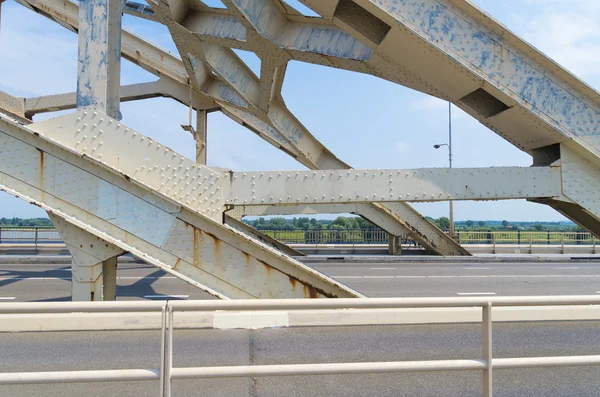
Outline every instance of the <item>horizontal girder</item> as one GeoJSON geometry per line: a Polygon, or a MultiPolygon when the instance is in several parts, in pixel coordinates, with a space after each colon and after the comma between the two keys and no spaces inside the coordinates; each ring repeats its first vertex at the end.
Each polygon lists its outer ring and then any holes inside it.
{"type": "MultiPolygon", "coordinates": [[[[196,57],[203,51],[187,52],[193,39],[185,29],[177,27],[173,19],[168,15],[174,15],[176,20],[181,21],[186,12],[185,3],[172,3],[180,8],[170,13],[158,5],[159,19],[171,28],[175,42],[183,52],[182,56],[186,63],[144,41],[135,35],[132,40],[130,32],[123,31],[123,57],[131,60],[128,48],[136,49],[138,56],[134,61],[145,69],[161,77],[159,81],[165,95],[184,103],[189,91],[188,85],[191,81],[194,86],[192,93],[192,104],[196,109],[220,106],[225,114],[255,132],[262,138],[293,157],[310,169],[346,169],[350,167],[338,159],[307,131],[304,127],[285,106],[280,93],[285,70],[285,63],[289,57],[278,50],[267,52],[269,58],[263,60],[259,85],[258,108],[250,106],[234,89],[220,81],[206,82],[208,74],[201,58],[196,57]],[[188,80],[179,79],[182,70],[194,78],[188,80]],[[260,109],[268,109],[268,114],[261,113],[260,109]],[[165,60],[162,64],[155,61],[157,59],[165,60]]],[[[399,223],[398,227],[411,230],[414,238],[433,251],[443,255],[466,254],[466,251],[411,207],[402,203],[396,203],[393,215],[399,223]]],[[[56,17],[68,22],[76,32],[77,20],[74,16],[78,7],[70,2],[63,7],[58,0],[19,0],[28,5],[42,7],[56,17]]],[[[306,18],[298,15],[286,7],[286,16],[297,22],[303,22],[306,18]]],[[[245,67],[235,54],[229,52],[229,57],[241,67],[245,67]]],[[[354,64],[336,62],[334,66],[347,68],[354,64]]],[[[221,15],[230,14],[228,10],[211,10],[221,15]]],[[[261,40],[255,35],[256,39],[269,48],[267,39],[261,40]]],[[[313,23],[324,21],[312,18],[313,23]]],[[[365,71],[359,68],[350,70],[365,71]]],[[[382,209],[389,212],[389,208],[382,209]]]]}
{"type": "Polygon", "coordinates": [[[235,298],[360,296],[355,292],[236,230],[216,221],[222,219],[221,195],[223,171],[198,165],[101,113],[88,111],[74,113],[31,125],[32,130],[0,119],[0,185],[2,189],[35,204],[117,247],[218,296],[235,298]]]}
{"type": "Polygon", "coordinates": [[[561,196],[561,167],[499,167],[497,168],[459,169],[369,170],[328,171],[246,172],[236,172],[232,174],[229,194],[224,203],[231,205],[272,205],[291,204],[397,202],[408,201],[421,202],[459,200],[490,200],[556,197],[561,196]]]}

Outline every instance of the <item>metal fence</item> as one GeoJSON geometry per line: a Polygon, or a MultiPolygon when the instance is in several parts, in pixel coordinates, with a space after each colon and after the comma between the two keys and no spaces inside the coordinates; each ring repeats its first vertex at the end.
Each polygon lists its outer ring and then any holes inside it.
{"type": "MultiPolygon", "coordinates": [[[[598,239],[589,232],[532,231],[456,231],[456,238],[458,244],[523,245],[597,245],[598,239]]],[[[389,237],[386,231],[378,229],[310,229],[308,230],[260,230],[265,234],[285,243],[295,244],[387,244],[389,237]]],[[[45,244],[64,244],[56,229],[45,227],[0,227],[0,244],[34,244],[35,246],[45,244]]],[[[402,244],[416,244],[407,236],[401,236],[402,244]]]]}
{"type": "Polygon", "coordinates": [[[262,230],[260,231],[282,242],[292,244],[388,244],[388,234],[385,230],[377,229],[310,229],[308,230],[262,230]]]}
{"type": "Polygon", "coordinates": [[[0,227],[0,244],[33,244],[36,246],[39,244],[64,244],[58,232],[53,227],[0,227]]]}
{"type": "Polygon", "coordinates": [[[450,298],[378,298],[374,299],[266,300],[190,301],[82,302],[12,303],[0,304],[0,314],[65,313],[125,313],[162,312],[161,329],[161,343],[159,368],[145,369],[131,369],[34,372],[10,372],[0,373],[0,385],[16,384],[64,383],[131,381],[160,380],[160,396],[171,396],[171,381],[175,379],[192,379],[342,374],[353,374],[477,370],[482,372],[483,396],[491,397],[493,393],[493,371],[499,369],[600,365],[600,355],[545,357],[492,358],[492,334],[493,328],[492,307],[553,306],[567,306],[600,305],[600,296],[540,296],[536,297],[450,298]],[[274,312],[311,310],[315,311],[359,309],[367,310],[411,308],[436,308],[440,310],[458,308],[470,308],[481,307],[482,339],[482,354],[480,359],[465,359],[418,361],[328,363],[308,364],[198,367],[173,368],[173,319],[176,312],[228,312],[235,316],[250,311],[274,312]]]}
{"type": "MultiPolygon", "coordinates": [[[[461,244],[487,244],[491,245],[500,244],[568,245],[596,245],[598,240],[589,232],[530,231],[529,231],[456,231],[456,240],[461,244]]],[[[344,230],[318,229],[316,230],[260,230],[264,233],[285,243],[298,244],[388,244],[388,233],[380,229],[348,229],[344,230]]],[[[401,236],[403,243],[414,243],[408,236],[401,236]]]]}

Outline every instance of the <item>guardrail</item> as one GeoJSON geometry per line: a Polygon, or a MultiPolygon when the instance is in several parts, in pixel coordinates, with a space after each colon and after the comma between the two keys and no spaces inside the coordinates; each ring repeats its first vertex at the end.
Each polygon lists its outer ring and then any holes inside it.
{"type": "MultiPolygon", "coordinates": [[[[543,231],[456,231],[456,240],[461,244],[486,244],[490,245],[515,244],[524,245],[529,244],[540,245],[596,245],[598,239],[590,233],[581,231],[571,232],[543,231]]],[[[307,230],[260,230],[264,233],[285,243],[298,244],[388,244],[388,233],[380,229],[347,229],[343,230],[325,229],[307,230]]],[[[415,243],[407,236],[402,236],[402,242],[406,244],[415,243]]]]}
{"type": "Polygon", "coordinates": [[[600,365],[600,355],[541,357],[492,358],[492,334],[493,328],[492,307],[543,306],[575,306],[600,304],[600,296],[540,296],[536,297],[450,298],[387,298],[303,300],[254,300],[202,301],[76,302],[20,303],[0,304],[0,314],[63,313],[111,313],[162,312],[161,331],[160,363],[158,369],[135,369],[0,373],[0,385],[13,384],[64,383],[160,380],[160,395],[170,397],[172,379],[185,379],[341,374],[476,370],[482,371],[483,397],[493,396],[493,370],[498,369],[569,366],[600,365]],[[200,367],[173,368],[173,319],[176,312],[196,311],[205,312],[217,311],[222,312],[273,311],[372,309],[429,308],[466,308],[480,307],[482,311],[482,359],[381,362],[339,363],[200,367]]]}
{"type": "Polygon", "coordinates": [[[0,227],[0,244],[34,244],[37,250],[38,245],[45,244],[64,244],[58,232],[54,228],[48,227],[0,227]]]}
{"type": "MultiPolygon", "coordinates": [[[[386,231],[379,229],[346,229],[342,230],[330,229],[310,229],[308,230],[262,230],[260,231],[276,239],[285,243],[298,244],[387,244],[389,237],[386,231]]],[[[402,239],[408,241],[407,236],[402,239]]]]}
{"type": "MultiPolygon", "coordinates": [[[[570,232],[548,231],[487,231],[475,230],[473,231],[456,231],[456,240],[461,244],[486,244],[490,245],[515,244],[524,245],[528,244],[545,245],[597,245],[598,239],[589,232],[578,231],[570,232]]],[[[285,243],[296,244],[388,244],[389,235],[386,231],[379,229],[310,229],[308,230],[260,230],[264,233],[285,243]]],[[[0,227],[0,244],[63,244],[62,240],[59,234],[54,228],[46,227],[0,227]]],[[[401,236],[403,243],[412,243],[411,239],[407,236],[401,236]]]]}

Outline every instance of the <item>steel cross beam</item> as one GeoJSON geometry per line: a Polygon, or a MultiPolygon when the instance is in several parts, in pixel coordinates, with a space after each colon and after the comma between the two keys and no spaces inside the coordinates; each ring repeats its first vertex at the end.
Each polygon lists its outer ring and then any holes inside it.
{"type": "MultiPolygon", "coordinates": [[[[210,95],[220,105],[224,113],[257,133],[260,137],[289,154],[303,164],[312,169],[335,168],[341,163],[341,168],[350,168],[338,160],[327,149],[318,149],[321,145],[289,112],[280,98],[280,92],[283,75],[280,67],[275,69],[275,75],[270,98],[278,103],[277,110],[273,111],[276,125],[269,120],[264,121],[249,112],[244,108],[245,102],[239,98],[234,100],[240,107],[231,102],[232,94],[228,89],[218,82],[213,82],[210,87],[202,93],[210,95]],[[312,159],[323,157],[314,153],[314,148],[306,151],[307,147],[315,147],[323,153],[327,156],[325,161],[315,163],[312,159]],[[297,145],[298,136],[303,136],[304,142],[300,146],[305,148],[304,152],[299,152],[297,145]],[[285,130],[274,130],[274,126],[279,126],[285,130]],[[291,124],[296,126],[291,129],[284,129],[291,124]]],[[[468,253],[416,211],[406,204],[399,203],[394,205],[393,215],[404,231],[410,233],[426,247],[432,251],[447,255],[468,255],[468,253]]],[[[136,36],[131,36],[129,32],[124,32],[124,45],[126,40],[132,42],[131,48],[138,52],[137,64],[152,72],[155,62],[147,65],[145,60],[152,59],[168,60],[161,65],[161,72],[170,72],[170,75],[180,75],[180,71],[176,73],[171,72],[178,69],[176,59],[157,48],[158,54],[154,55],[144,42],[136,36]],[[142,42],[139,50],[137,44],[133,43],[136,40],[142,42]]],[[[169,80],[170,85],[169,95],[183,103],[188,89],[177,88],[176,83],[169,80]]],[[[78,7],[67,1],[64,7],[72,13],[78,7]]],[[[41,2],[46,7],[52,6],[52,0],[27,0],[41,2]]],[[[62,8],[53,7],[52,11],[61,17],[64,13],[62,8]]],[[[181,10],[173,14],[178,15],[182,14],[181,10]]],[[[123,56],[127,58],[126,50],[123,56]]],[[[72,24],[72,20],[65,18],[72,24]]],[[[183,64],[179,61],[181,69],[183,64]]],[[[233,53],[232,57],[237,58],[233,53]]]]}
{"type": "Polygon", "coordinates": [[[426,202],[456,200],[494,200],[560,197],[562,193],[561,182],[561,167],[499,167],[484,169],[447,169],[383,170],[314,171],[264,172],[233,172],[230,178],[230,187],[226,190],[230,196],[225,198],[226,205],[261,205],[359,203],[408,201],[415,202],[426,202]]]}
{"type": "MultiPolygon", "coordinates": [[[[72,109],[76,107],[76,92],[60,94],[28,98],[24,98],[24,116],[30,119],[36,114],[72,109]]],[[[128,85],[120,87],[120,92],[119,96],[121,102],[126,102],[165,96],[164,92],[159,81],[154,82],[143,83],[128,85]]]]}
{"type": "MultiPolygon", "coordinates": [[[[250,117],[265,121],[273,127],[279,135],[285,138],[292,147],[309,161],[309,169],[346,169],[351,168],[338,159],[306,130],[302,124],[289,112],[279,94],[270,93],[272,100],[266,109],[259,104],[265,82],[260,81],[231,50],[218,49],[213,45],[202,44],[191,33],[176,22],[185,18],[189,11],[184,4],[180,4],[177,9],[169,13],[166,1],[153,3],[157,19],[168,26],[183,58],[193,44],[200,48],[195,53],[207,53],[204,67],[208,67],[227,81],[241,100],[241,108],[234,106],[227,113],[244,112],[247,120],[250,117]],[[214,55],[215,50],[220,56],[214,55]]],[[[429,250],[445,255],[469,255],[462,247],[406,204],[397,203],[394,210],[384,209],[395,213],[394,217],[401,223],[402,227],[429,250]]],[[[272,91],[271,80],[267,79],[267,88],[272,91]]],[[[223,109],[228,106],[222,102],[217,101],[223,109]]],[[[265,39],[257,40],[262,45],[266,45],[265,39]]],[[[232,3],[226,3],[232,8],[232,3]]],[[[196,72],[191,70],[191,74],[196,72]]]]}
{"type": "Polygon", "coordinates": [[[103,114],[89,111],[73,113],[25,127],[0,119],[0,185],[3,189],[36,205],[95,236],[217,296],[235,298],[361,296],[350,289],[312,270],[271,248],[221,223],[222,215],[222,181],[228,174],[195,163],[185,158],[103,114]]]}

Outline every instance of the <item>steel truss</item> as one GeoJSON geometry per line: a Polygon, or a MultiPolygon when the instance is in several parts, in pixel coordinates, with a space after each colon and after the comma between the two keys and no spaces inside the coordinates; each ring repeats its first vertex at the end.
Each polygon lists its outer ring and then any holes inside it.
{"type": "Polygon", "coordinates": [[[77,92],[37,98],[19,98],[0,92],[0,108],[12,121],[4,117],[0,128],[4,140],[2,184],[6,190],[46,208],[56,222],[67,221],[61,232],[74,253],[74,265],[86,286],[74,288],[74,299],[97,299],[112,296],[112,281],[102,281],[115,257],[126,250],[219,296],[240,297],[359,296],[353,291],[305,267],[271,247],[284,248],[237,222],[247,213],[333,212],[346,211],[361,214],[394,235],[408,234],[434,252],[457,256],[467,252],[405,203],[423,201],[525,199],[549,204],[598,235],[600,231],[600,208],[596,193],[600,184],[600,99],[597,93],[531,47],[465,0],[427,0],[412,4],[395,0],[304,0],[321,18],[306,17],[279,0],[224,0],[227,9],[214,9],[197,0],[149,1],[149,6],[110,0],[86,0],[77,5],[67,0],[16,0],[23,5],[50,18],[79,34],[79,83],[77,92]],[[454,103],[519,148],[533,155],[533,168],[386,170],[355,170],[332,154],[289,112],[280,93],[288,61],[295,60],[372,74],[454,103]],[[312,171],[272,172],[234,172],[206,166],[206,111],[219,110],[308,167],[312,171]],[[136,100],[158,96],[172,98],[198,111],[197,126],[184,126],[196,138],[196,163],[186,159],[120,123],[119,103],[123,100],[136,100]],[[122,11],[166,25],[177,47],[180,58],[121,28],[122,11]],[[159,77],[156,82],[119,87],[120,55],[159,77]],[[255,75],[231,49],[253,50],[261,60],[260,76],[255,75]],[[77,252],[74,234],[105,240],[105,252],[89,249],[77,252]],[[31,125],[33,114],[77,107],[76,113],[31,125]],[[9,152],[23,153],[28,166],[9,152]]]}

